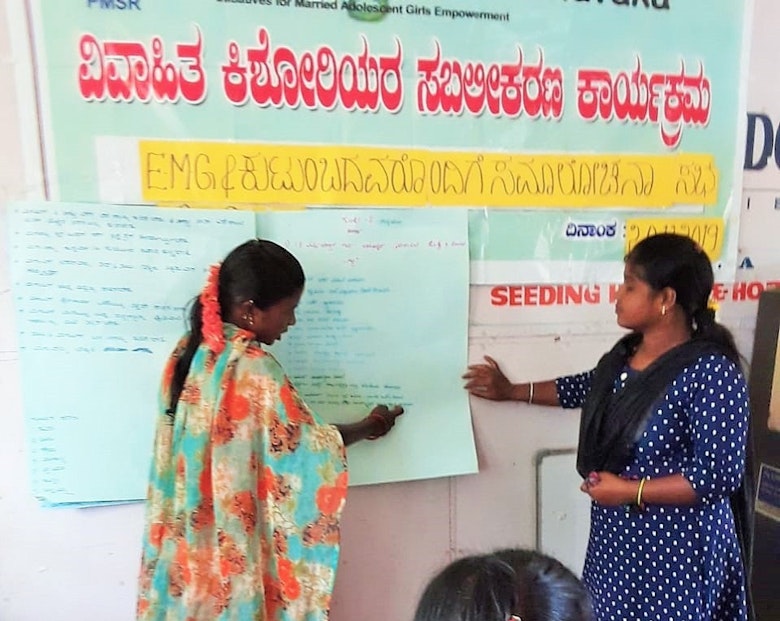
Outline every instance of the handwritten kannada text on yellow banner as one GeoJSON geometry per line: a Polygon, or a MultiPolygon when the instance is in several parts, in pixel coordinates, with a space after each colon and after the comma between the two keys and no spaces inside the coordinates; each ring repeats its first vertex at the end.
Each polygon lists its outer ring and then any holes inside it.
{"type": "Polygon", "coordinates": [[[647,237],[660,233],[675,233],[688,236],[698,243],[712,261],[717,260],[721,254],[725,232],[725,226],[723,220],[719,218],[699,217],[690,217],[688,218],[637,218],[627,219],[625,225],[626,237],[625,253],[630,252],[637,243],[647,237]]]}
{"type": "Polygon", "coordinates": [[[422,206],[517,207],[627,207],[660,208],[678,204],[713,205],[717,199],[718,173],[712,156],[701,154],[649,155],[615,154],[584,155],[572,154],[517,154],[482,152],[450,152],[398,148],[163,141],[139,141],[143,200],[155,203],[190,202],[217,204],[256,204],[417,207],[422,206]]]}

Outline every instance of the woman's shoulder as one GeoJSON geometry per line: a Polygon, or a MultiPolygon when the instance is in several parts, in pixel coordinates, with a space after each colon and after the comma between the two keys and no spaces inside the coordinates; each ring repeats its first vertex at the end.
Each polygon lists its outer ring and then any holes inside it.
{"type": "Polygon", "coordinates": [[[691,405],[705,399],[711,402],[732,399],[742,403],[746,397],[746,381],[738,365],[725,355],[721,353],[704,353],[695,360],[684,367],[666,388],[667,399],[678,403],[691,405]]]}
{"type": "Polygon", "coordinates": [[[692,382],[706,383],[722,381],[730,378],[740,382],[744,382],[744,378],[741,367],[723,353],[717,352],[709,352],[701,355],[694,362],[689,365],[682,371],[680,380],[692,382]]]}
{"type": "Polygon", "coordinates": [[[248,345],[239,361],[239,366],[252,372],[271,376],[279,381],[283,380],[285,376],[284,370],[279,361],[275,358],[273,354],[263,348],[258,344],[253,342],[248,345]]]}

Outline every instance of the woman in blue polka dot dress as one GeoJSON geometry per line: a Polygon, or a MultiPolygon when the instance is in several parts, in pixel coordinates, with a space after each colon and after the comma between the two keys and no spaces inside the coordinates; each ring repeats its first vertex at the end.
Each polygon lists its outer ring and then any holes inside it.
{"type": "Polygon", "coordinates": [[[663,233],[641,241],[625,259],[624,281],[618,291],[615,309],[619,325],[632,331],[604,356],[593,371],[538,383],[511,384],[492,357],[467,369],[465,387],[472,395],[493,400],[514,400],[543,405],[582,408],[577,467],[583,478],[582,491],[592,496],[591,528],[583,575],[599,621],[741,621],[749,619],[744,559],[749,546],[745,474],[749,411],[748,394],[734,340],[726,328],[717,323],[708,302],[713,283],[712,265],[704,252],[687,237],[663,233]]]}

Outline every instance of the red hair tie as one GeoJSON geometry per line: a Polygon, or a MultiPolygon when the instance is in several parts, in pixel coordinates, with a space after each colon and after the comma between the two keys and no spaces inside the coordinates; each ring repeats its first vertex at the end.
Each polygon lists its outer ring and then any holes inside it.
{"type": "Polygon", "coordinates": [[[202,329],[203,341],[211,351],[217,354],[221,353],[225,346],[225,341],[219,303],[219,278],[220,264],[215,264],[210,266],[206,283],[199,297],[202,307],[202,329]]]}

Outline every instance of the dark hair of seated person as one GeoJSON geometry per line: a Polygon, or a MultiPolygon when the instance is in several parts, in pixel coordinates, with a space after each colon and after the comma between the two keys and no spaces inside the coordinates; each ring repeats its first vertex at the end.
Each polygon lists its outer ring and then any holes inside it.
{"type": "Polygon", "coordinates": [[[551,557],[534,551],[521,549],[505,549],[487,554],[469,556],[453,561],[433,577],[425,589],[416,609],[414,621],[594,621],[589,594],[579,579],[561,563],[551,557]]]}

